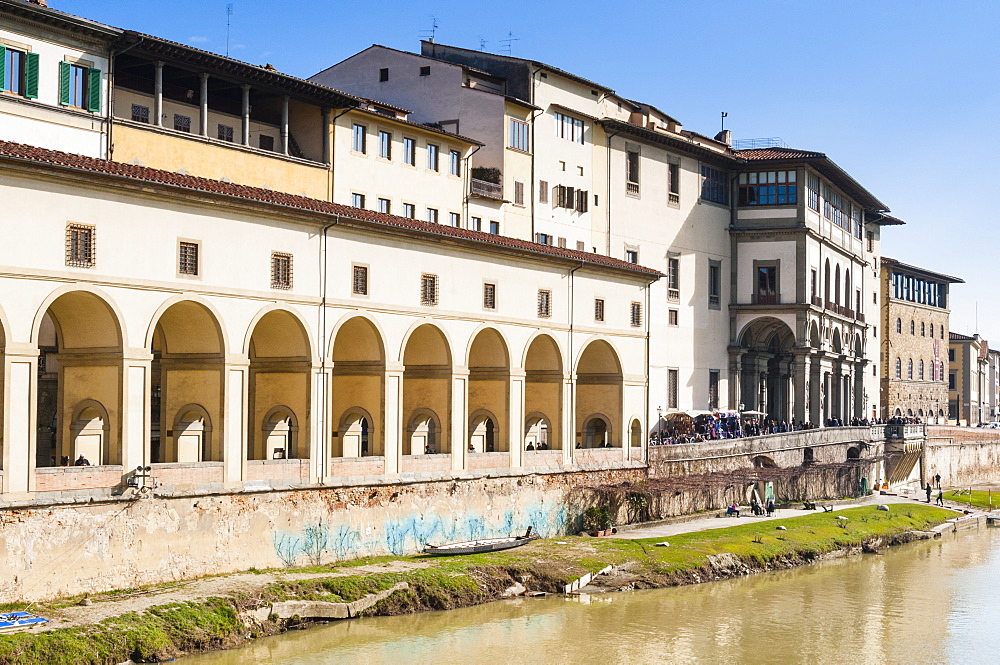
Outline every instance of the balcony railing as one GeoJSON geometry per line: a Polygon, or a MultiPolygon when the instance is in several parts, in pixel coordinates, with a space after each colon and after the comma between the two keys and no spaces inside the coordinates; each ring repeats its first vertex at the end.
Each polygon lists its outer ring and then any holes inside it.
{"type": "Polygon", "coordinates": [[[482,180],[471,178],[470,181],[471,185],[470,187],[472,195],[499,200],[503,200],[503,188],[502,184],[494,183],[482,180]]]}
{"type": "Polygon", "coordinates": [[[822,307],[823,305],[823,301],[821,297],[819,296],[812,296],[811,300],[813,305],[817,307],[822,307]]]}
{"type": "Polygon", "coordinates": [[[865,323],[865,316],[864,314],[860,312],[856,312],[855,316],[856,320],[862,323],[865,323]]]}
{"type": "Polygon", "coordinates": [[[675,193],[668,193],[668,203],[671,205],[679,205],[679,194],[675,193]]]}
{"type": "Polygon", "coordinates": [[[667,301],[670,303],[680,303],[679,289],[668,288],[667,297],[667,301]]]}
{"type": "Polygon", "coordinates": [[[639,196],[640,191],[640,187],[638,183],[626,181],[626,194],[633,196],[639,196]]]}
{"type": "Polygon", "coordinates": [[[776,305],[780,304],[780,294],[756,294],[752,294],[752,303],[756,305],[776,305]]]}

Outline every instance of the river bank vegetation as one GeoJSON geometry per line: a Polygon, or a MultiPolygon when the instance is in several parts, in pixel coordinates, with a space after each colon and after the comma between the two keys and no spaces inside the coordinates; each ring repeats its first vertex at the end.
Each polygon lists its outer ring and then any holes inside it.
{"type": "MultiPolygon", "coordinates": [[[[735,521],[731,527],[658,538],[634,540],[569,536],[539,540],[520,548],[497,553],[441,558],[424,556],[380,557],[318,567],[238,575],[238,582],[217,597],[204,597],[197,582],[188,586],[190,600],[158,604],[156,589],[127,603],[110,593],[101,597],[100,604],[121,603],[121,613],[92,623],[79,620],[93,606],[80,606],[80,597],[31,607],[32,611],[51,619],[54,629],[0,636],[0,664],[86,663],[157,662],[191,653],[235,647],[247,639],[272,634],[307,623],[304,618],[280,619],[268,609],[286,600],[349,603],[405,582],[405,586],[362,612],[366,615],[389,615],[464,607],[500,599],[524,591],[561,592],[570,582],[611,565],[613,570],[590,583],[608,590],[663,587],[695,583],[805,564],[828,556],[875,550],[921,537],[922,532],[955,516],[955,512],[928,505],[892,504],[889,511],[878,511],[874,505],[827,513],[811,513],[789,519],[735,521]],[[76,619],[66,618],[71,608],[76,619]]],[[[237,576],[214,578],[213,589],[218,590],[221,582],[237,576]]]]}

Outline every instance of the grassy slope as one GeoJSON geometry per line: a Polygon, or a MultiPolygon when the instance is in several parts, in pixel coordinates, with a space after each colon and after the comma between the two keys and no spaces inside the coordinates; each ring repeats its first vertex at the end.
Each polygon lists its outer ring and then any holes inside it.
{"type": "MultiPolygon", "coordinates": [[[[504,590],[518,582],[537,590],[557,591],[569,581],[610,564],[628,564],[632,573],[649,575],[653,586],[682,583],[686,572],[704,570],[713,554],[730,554],[749,564],[766,567],[769,562],[792,558],[802,560],[878,538],[926,528],[954,516],[953,512],[926,505],[894,504],[888,513],[871,506],[837,512],[850,518],[843,526],[833,513],[814,513],[786,520],[750,521],[728,528],[678,535],[666,539],[671,547],[654,547],[662,538],[639,540],[574,538],[546,539],[506,552],[449,558],[411,557],[381,557],[332,566],[339,573],[338,577],[271,583],[261,593],[263,600],[310,599],[337,602],[352,601],[404,581],[410,586],[370,609],[369,614],[396,614],[429,609],[449,609],[498,599],[504,590]],[[406,572],[359,575],[348,574],[352,565],[382,563],[399,559],[429,562],[426,568],[406,572]]],[[[239,642],[247,631],[236,613],[242,599],[209,599],[196,602],[153,607],[140,615],[133,613],[87,627],[0,636],[0,664],[117,663],[126,660],[163,659],[195,651],[225,648],[239,642]]],[[[46,606],[35,606],[44,617],[46,606]]]]}
{"type": "MultiPolygon", "coordinates": [[[[973,490],[971,494],[972,503],[972,507],[987,510],[1000,508],[1000,492],[994,493],[982,490],[973,490]]],[[[960,491],[953,490],[944,492],[944,499],[968,506],[970,498],[968,490],[960,491]]],[[[932,497],[936,497],[938,491],[934,490],[932,497]]]]}

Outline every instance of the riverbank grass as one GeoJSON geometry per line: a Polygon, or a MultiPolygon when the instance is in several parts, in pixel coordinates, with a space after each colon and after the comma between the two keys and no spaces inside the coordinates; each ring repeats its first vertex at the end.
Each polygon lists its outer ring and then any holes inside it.
{"type": "Polygon", "coordinates": [[[967,488],[966,490],[951,490],[944,492],[944,499],[950,501],[968,506],[982,510],[991,511],[1000,507],[1000,492],[996,493],[986,490],[972,490],[970,496],[970,492],[967,488]]]}

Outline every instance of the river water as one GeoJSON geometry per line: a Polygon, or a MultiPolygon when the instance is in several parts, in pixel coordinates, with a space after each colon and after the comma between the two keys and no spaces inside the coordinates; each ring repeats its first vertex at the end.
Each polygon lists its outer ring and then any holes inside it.
{"type": "Polygon", "coordinates": [[[191,665],[217,665],[375,663],[399,665],[407,663],[510,665],[516,663],[632,664],[637,663],[840,663],[861,664],[972,663],[1000,662],[1000,528],[947,535],[942,540],[917,543],[894,549],[883,555],[852,557],[786,571],[678,588],[572,597],[509,600],[468,609],[403,616],[357,619],[256,641],[245,648],[184,659],[191,665]]]}

